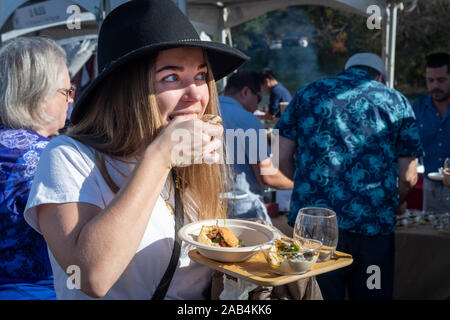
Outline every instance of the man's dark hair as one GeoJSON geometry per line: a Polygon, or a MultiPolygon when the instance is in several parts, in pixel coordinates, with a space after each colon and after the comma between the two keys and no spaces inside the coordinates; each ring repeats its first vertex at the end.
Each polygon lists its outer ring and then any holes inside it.
{"type": "Polygon", "coordinates": [[[370,76],[374,79],[380,75],[382,73],[377,70],[371,67],[363,65],[356,65],[351,67],[352,68],[356,68],[361,69],[369,73],[370,76]]]}
{"type": "Polygon", "coordinates": [[[245,87],[249,88],[255,93],[261,92],[261,87],[263,80],[260,74],[256,72],[248,70],[244,70],[233,74],[231,76],[227,81],[227,84],[225,89],[225,93],[232,93],[240,91],[245,87]]]}
{"type": "Polygon", "coordinates": [[[439,68],[446,65],[447,67],[447,73],[449,73],[450,75],[450,55],[445,53],[434,53],[427,56],[426,57],[426,67],[431,68],[439,68]]]}
{"type": "Polygon", "coordinates": [[[271,80],[276,80],[276,78],[272,71],[270,69],[266,68],[265,68],[262,73],[261,75],[263,79],[267,79],[267,78],[271,80]]]}

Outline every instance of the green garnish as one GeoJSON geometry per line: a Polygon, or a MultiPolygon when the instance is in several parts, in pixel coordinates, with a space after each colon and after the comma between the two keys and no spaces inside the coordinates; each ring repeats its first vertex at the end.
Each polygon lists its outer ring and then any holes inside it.
{"type": "Polygon", "coordinates": [[[218,237],[215,238],[211,240],[211,241],[215,243],[219,243],[220,244],[221,243],[221,239],[218,237]]]}
{"type": "Polygon", "coordinates": [[[299,246],[293,243],[288,243],[280,241],[277,243],[277,247],[278,251],[283,252],[296,252],[300,251],[299,246]]]}

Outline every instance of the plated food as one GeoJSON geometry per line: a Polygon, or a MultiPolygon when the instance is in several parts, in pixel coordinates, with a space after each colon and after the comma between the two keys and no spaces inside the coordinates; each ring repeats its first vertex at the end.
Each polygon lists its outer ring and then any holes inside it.
{"type": "Polygon", "coordinates": [[[224,227],[220,227],[216,225],[207,226],[203,225],[198,236],[198,242],[212,246],[225,247],[237,247],[241,244],[239,240],[233,233],[229,228],[224,227]]]}
{"type": "Polygon", "coordinates": [[[428,222],[427,219],[428,214],[425,212],[420,210],[416,210],[406,209],[404,213],[400,215],[397,216],[397,220],[396,224],[398,227],[402,227],[415,226],[422,223],[424,224],[428,222]]]}
{"type": "Polygon", "coordinates": [[[310,271],[317,260],[322,246],[321,242],[316,240],[310,239],[295,240],[288,238],[283,238],[281,239],[276,239],[272,245],[262,249],[262,251],[268,264],[274,269],[274,272],[282,274],[300,274],[310,271]]]}
{"type": "Polygon", "coordinates": [[[178,233],[181,240],[196,247],[201,255],[210,259],[223,262],[242,262],[259,253],[262,246],[270,244],[275,239],[279,237],[278,232],[271,227],[263,224],[251,221],[238,219],[211,219],[191,223],[182,227],[178,233]],[[204,226],[215,226],[229,229],[234,236],[242,243],[235,247],[225,247],[206,244],[202,241],[201,231],[204,226]]]}
{"type": "Polygon", "coordinates": [[[441,172],[430,172],[429,174],[428,172],[428,177],[433,180],[438,181],[442,181],[443,179],[443,174],[442,176],[441,172]]]}

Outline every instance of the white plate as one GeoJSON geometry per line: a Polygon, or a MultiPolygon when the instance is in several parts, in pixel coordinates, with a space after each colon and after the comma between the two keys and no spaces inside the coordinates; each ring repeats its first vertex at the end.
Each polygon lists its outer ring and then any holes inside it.
{"type": "Polygon", "coordinates": [[[432,173],[428,173],[428,177],[433,180],[440,181],[444,180],[443,179],[443,177],[441,173],[437,172],[430,172],[432,173]]]}
{"type": "Polygon", "coordinates": [[[211,259],[223,262],[241,262],[247,260],[259,251],[260,247],[272,241],[280,235],[272,228],[259,223],[245,220],[235,219],[214,219],[212,220],[205,220],[188,224],[184,226],[180,229],[178,234],[180,239],[197,247],[198,251],[204,256],[211,259]],[[197,242],[197,238],[203,225],[216,225],[229,228],[237,238],[243,242],[244,247],[237,248],[217,247],[211,246],[197,242]]]}

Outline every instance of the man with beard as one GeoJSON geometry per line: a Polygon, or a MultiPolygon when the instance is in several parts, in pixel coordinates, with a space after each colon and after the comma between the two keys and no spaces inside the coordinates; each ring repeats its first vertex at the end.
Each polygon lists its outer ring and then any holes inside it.
{"type": "Polygon", "coordinates": [[[440,181],[433,181],[428,178],[428,173],[433,172],[437,172],[440,167],[442,167],[446,158],[450,157],[450,55],[445,53],[435,53],[426,57],[426,79],[428,94],[416,100],[413,105],[413,109],[415,113],[425,153],[423,160],[425,170],[424,174],[423,195],[423,210],[439,212],[450,212],[450,188],[446,186],[440,181]]]}

